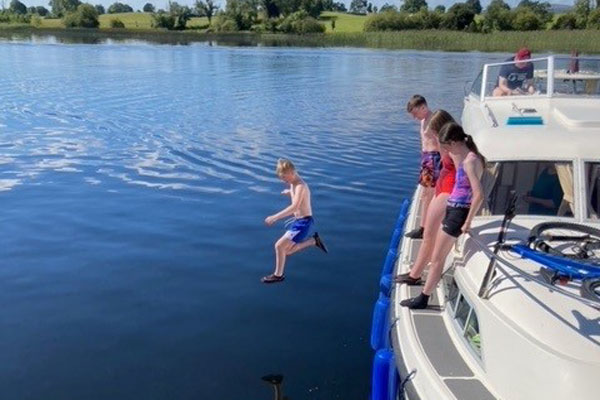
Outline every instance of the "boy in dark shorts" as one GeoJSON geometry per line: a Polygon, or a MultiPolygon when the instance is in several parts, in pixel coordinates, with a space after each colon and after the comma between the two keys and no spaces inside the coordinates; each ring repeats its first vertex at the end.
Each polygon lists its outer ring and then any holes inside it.
{"type": "Polygon", "coordinates": [[[264,283],[274,283],[284,281],[284,269],[287,256],[311,246],[316,246],[327,254],[327,249],[322,240],[316,231],[309,239],[304,240],[309,234],[313,222],[310,192],[308,185],[303,180],[297,172],[292,162],[286,159],[279,159],[276,168],[276,172],[280,179],[291,186],[280,194],[287,195],[291,197],[291,205],[277,213],[265,218],[265,223],[270,226],[279,220],[292,215],[294,217],[286,224],[287,230],[275,244],[276,262],[274,273],[266,276],[260,280],[264,283]]]}
{"type": "Polygon", "coordinates": [[[436,133],[428,131],[427,127],[432,114],[424,97],[420,95],[414,95],[409,101],[407,105],[407,110],[416,120],[420,121],[420,133],[422,150],[421,157],[421,166],[418,183],[423,186],[421,194],[421,223],[420,227],[406,234],[405,236],[414,239],[422,239],[426,220],[428,206],[434,196],[436,183],[439,176],[441,158],[439,145],[436,133]]]}

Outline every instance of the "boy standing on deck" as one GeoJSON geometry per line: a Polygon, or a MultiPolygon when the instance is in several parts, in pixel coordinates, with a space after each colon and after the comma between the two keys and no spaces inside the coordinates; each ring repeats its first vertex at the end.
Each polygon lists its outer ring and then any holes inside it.
{"type": "Polygon", "coordinates": [[[286,159],[279,159],[277,163],[276,172],[280,179],[291,186],[280,193],[283,195],[287,195],[291,197],[291,205],[277,213],[265,218],[265,222],[269,227],[277,221],[286,217],[293,215],[290,221],[286,223],[287,230],[275,244],[276,261],[274,273],[266,276],[260,280],[264,283],[274,283],[284,281],[284,269],[287,256],[311,246],[317,246],[327,254],[327,249],[316,231],[309,239],[304,240],[308,235],[311,227],[313,223],[310,190],[306,183],[297,172],[292,162],[286,159]]]}
{"type": "Polygon", "coordinates": [[[441,159],[439,142],[434,132],[430,132],[427,128],[432,114],[424,97],[420,95],[415,95],[408,101],[407,108],[407,112],[420,122],[420,133],[422,150],[421,157],[421,167],[419,177],[419,184],[423,186],[421,194],[421,226],[405,235],[407,237],[415,239],[422,239],[428,207],[431,201],[434,196],[436,183],[439,176],[441,159]]]}

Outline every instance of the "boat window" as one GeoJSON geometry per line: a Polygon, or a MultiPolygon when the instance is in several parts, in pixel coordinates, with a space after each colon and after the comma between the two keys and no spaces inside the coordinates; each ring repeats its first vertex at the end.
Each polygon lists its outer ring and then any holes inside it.
{"type": "Polygon", "coordinates": [[[476,314],[473,310],[470,314],[465,330],[464,334],[467,341],[471,348],[475,351],[477,355],[481,356],[481,343],[479,330],[478,319],[476,314]]]}
{"type": "Polygon", "coordinates": [[[591,162],[585,164],[586,189],[587,209],[587,218],[598,219],[600,216],[600,162],[591,162]]]}
{"type": "Polygon", "coordinates": [[[465,297],[461,295],[458,304],[456,311],[455,317],[461,328],[464,328],[470,311],[471,307],[467,301],[466,301],[465,297]]]}
{"type": "Polygon", "coordinates": [[[512,192],[515,191],[518,197],[516,208],[516,215],[541,215],[569,217],[573,215],[574,205],[573,163],[565,162],[535,161],[513,161],[509,162],[489,162],[482,180],[482,184],[486,198],[481,211],[482,215],[503,215],[512,192]]]}
{"type": "Polygon", "coordinates": [[[456,307],[456,304],[458,297],[459,292],[458,287],[453,277],[451,275],[450,277],[446,279],[445,277],[444,281],[446,286],[446,291],[447,301],[453,311],[456,307]]]}

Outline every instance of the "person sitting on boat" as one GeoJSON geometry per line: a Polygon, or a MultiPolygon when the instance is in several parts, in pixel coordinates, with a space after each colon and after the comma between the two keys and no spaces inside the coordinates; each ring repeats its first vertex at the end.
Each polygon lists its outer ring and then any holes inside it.
{"type": "Polygon", "coordinates": [[[301,178],[292,162],[286,159],[279,159],[276,168],[276,173],[282,181],[290,185],[288,190],[287,188],[280,193],[291,197],[291,205],[277,213],[269,216],[265,218],[265,223],[269,226],[273,225],[277,220],[293,215],[293,218],[286,224],[287,230],[275,244],[276,260],[274,273],[266,276],[260,280],[264,283],[274,283],[284,281],[284,272],[286,257],[311,246],[316,246],[327,253],[327,249],[316,231],[309,239],[304,240],[308,235],[313,223],[310,190],[305,181],[301,178]]]}
{"type": "Polygon", "coordinates": [[[501,65],[496,86],[493,91],[493,96],[504,96],[530,94],[535,94],[535,88],[533,84],[534,71],[534,67],[532,63],[528,61],[531,57],[530,49],[522,48],[512,57],[505,61],[515,63],[501,65]]]}
{"type": "MultiPolygon", "coordinates": [[[[410,285],[417,285],[421,283],[421,276],[422,272],[430,260],[436,236],[441,226],[445,213],[447,200],[454,187],[456,170],[448,151],[441,148],[442,159],[441,161],[442,167],[435,188],[435,196],[429,205],[424,230],[423,241],[419,249],[418,255],[413,266],[411,268],[410,272],[398,275],[394,280],[398,283],[406,283],[410,285]]],[[[446,124],[455,121],[449,113],[443,110],[438,110],[433,113],[428,125],[427,130],[437,136],[442,127],[446,124]]]]}
{"type": "Polygon", "coordinates": [[[460,235],[470,230],[472,220],[477,213],[484,200],[481,178],[484,169],[485,159],[479,152],[470,135],[466,135],[462,127],[456,123],[450,123],[444,124],[439,133],[440,145],[449,152],[456,168],[455,184],[447,201],[446,213],[441,228],[437,234],[431,259],[431,263],[426,282],[421,293],[416,297],[404,300],[399,304],[412,309],[421,309],[426,308],[431,295],[440,280],[443,267],[446,259],[452,247],[460,235]]]}
{"type": "Polygon", "coordinates": [[[427,127],[432,114],[424,97],[420,95],[415,95],[408,101],[407,110],[416,120],[420,121],[420,133],[422,150],[421,157],[421,167],[419,177],[419,184],[423,186],[421,194],[421,226],[405,235],[407,237],[415,239],[419,239],[423,237],[424,228],[426,221],[428,207],[435,193],[436,182],[438,178],[440,169],[440,154],[439,143],[437,137],[434,133],[428,131],[427,127]]]}
{"type": "Polygon", "coordinates": [[[563,198],[563,192],[556,170],[553,165],[551,165],[544,169],[537,179],[531,191],[527,195],[523,196],[523,200],[529,204],[528,214],[536,215],[557,215],[561,203],[563,198]]]}

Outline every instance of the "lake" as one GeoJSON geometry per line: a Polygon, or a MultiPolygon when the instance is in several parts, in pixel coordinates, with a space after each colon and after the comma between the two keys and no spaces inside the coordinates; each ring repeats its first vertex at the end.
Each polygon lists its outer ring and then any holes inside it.
{"type": "Polygon", "coordinates": [[[401,200],[411,196],[416,184],[419,159],[418,125],[406,112],[406,100],[416,92],[425,95],[432,108],[444,108],[459,119],[465,82],[474,78],[483,62],[506,58],[497,54],[218,46],[201,43],[181,47],[140,42],[104,42],[100,44],[65,44],[53,39],[0,41],[0,305],[0,385],[3,399],[209,399],[273,399],[273,388],[260,378],[267,374],[283,374],[282,394],[290,399],[365,399],[369,396],[372,355],[369,342],[372,307],[377,297],[379,275],[401,200]],[[292,159],[311,188],[317,229],[329,248],[329,255],[312,248],[288,258],[285,283],[266,286],[259,279],[273,270],[273,243],[283,232],[283,224],[265,227],[264,218],[288,205],[273,169],[279,156],[292,159]]]}

